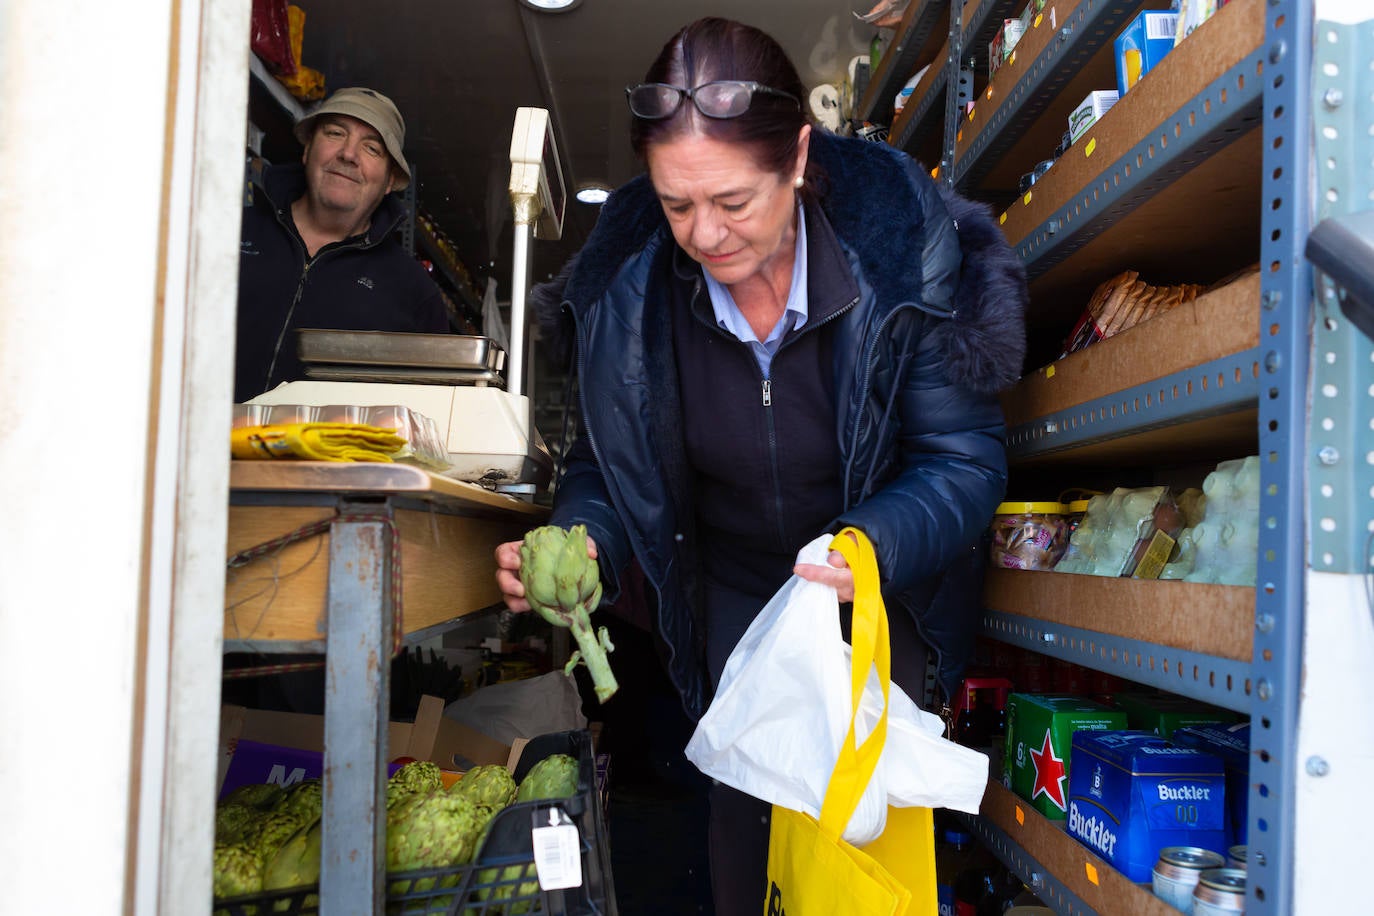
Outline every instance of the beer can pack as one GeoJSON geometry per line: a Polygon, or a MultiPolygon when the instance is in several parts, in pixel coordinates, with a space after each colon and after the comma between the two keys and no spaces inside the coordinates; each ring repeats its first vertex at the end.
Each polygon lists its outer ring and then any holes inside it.
{"type": "Polygon", "coordinates": [[[1003,759],[1003,783],[1047,818],[1061,821],[1066,818],[1072,735],[1079,730],[1118,730],[1127,728],[1126,713],[1082,697],[1058,695],[1038,695],[1015,692],[1008,697],[1005,753],[1003,759]]]}
{"type": "Polygon", "coordinates": [[[1193,916],[1238,916],[1245,911],[1246,872],[1236,869],[1218,868],[1203,871],[1193,892],[1193,916]]]}
{"type": "Polygon", "coordinates": [[[1219,853],[1199,847],[1177,846],[1162,849],[1152,872],[1154,895],[1186,914],[1193,913],[1194,901],[1193,893],[1204,871],[1221,868],[1226,861],[1219,853]]]}
{"type": "Polygon", "coordinates": [[[1102,857],[1132,882],[1148,882],[1161,848],[1185,846],[1221,851],[1226,849],[1225,777],[1220,759],[1196,749],[1179,747],[1154,734],[1141,731],[1096,732],[1080,731],[1073,736],[1067,832],[1102,857]]]}

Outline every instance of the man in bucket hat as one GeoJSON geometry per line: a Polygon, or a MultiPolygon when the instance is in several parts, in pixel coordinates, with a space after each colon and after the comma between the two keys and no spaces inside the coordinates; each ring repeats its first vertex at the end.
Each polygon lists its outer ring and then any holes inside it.
{"type": "Polygon", "coordinates": [[[304,146],[301,164],[268,167],[243,215],[234,401],[241,402],[305,373],[296,353],[295,331],[301,328],[427,332],[447,332],[451,327],[440,292],[419,263],[396,242],[393,233],[406,214],[402,203],[390,195],[407,187],[411,171],[403,153],[405,124],[397,108],[385,95],[364,87],[340,89],[295,125],[294,133],[304,146]]]}

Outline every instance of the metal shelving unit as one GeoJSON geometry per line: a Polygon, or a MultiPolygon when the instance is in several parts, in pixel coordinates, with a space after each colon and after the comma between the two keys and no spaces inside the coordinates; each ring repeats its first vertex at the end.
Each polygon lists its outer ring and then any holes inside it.
{"type": "Polygon", "coordinates": [[[854,114],[855,120],[883,120],[890,111],[892,100],[897,92],[916,69],[922,52],[949,5],[932,0],[913,0],[894,32],[893,41],[883,53],[876,70],[872,75],[854,114]]]}
{"type": "MultiPolygon", "coordinates": [[[[1077,295],[1140,256],[1191,270],[1203,262],[1179,253],[1190,246],[1208,251],[1218,276],[1257,261],[1260,271],[1205,305],[1223,317],[1188,330],[1212,341],[1175,358],[1161,330],[1131,329],[1132,341],[1108,340],[1065,360],[1058,380],[1052,367],[1027,377],[1008,400],[1009,456],[1014,468],[1143,467],[1163,442],[1179,464],[1259,453],[1262,467],[1256,588],[1017,571],[989,570],[982,629],[995,639],[1247,714],[1252,724],[1248,841],[1251,849],[1246,911],[1253,916],[1295,912],[1299,897],[1342,892],[1296,881],[1299,781],[1327,778],[1323,757],[1298,758],[1303,663],[1305,613],[1313,569],[1362,579],[1370,574],[1374,502],[1374,432],[1369,405],[1374,386],[1374,346],[1338,311],[1339,292],[1323,277],[1314,309],[1312,271],[1302,254],[1314,208],[1308,181],[1316,173],[1323,215],[1370,208],[1374,186],[1367,168],[1374,98],[1367,90],[1371,43],[1356,26],[1314,28],[1318,0],[1234,0],[1216,14],[1208,44],[1195,32],[1051,168],[1031,194],[1015,194],[1000,222],[1029,269],[1033,301],[1049,313],[1028,316],[1033,329],[1060,325],[1087,300],[1077,295]],[[1158,367],[1127,358],[1131,346],[1158,348],[1158,367]],[[1242,214],[1227,224],[1220,212],[1242,214]]],[[[979,87],[975,117],[946,121],[944,180],[970,196],[996,199],[1008,174],[1036,163],[1006,161],[1028,151],[1028,133],[1050,134],[1059,108],[1076,104],[1085,73],[1100,74],[1116,32],[1147,3],[1061,0],[1047,4],[1039,36],[1028,33],[992,85],[979,87]]],[[[974,832],[1059,913],[1166,913],[1174,911],[1125,879],[996,783],[991,785],[974,832]]],[[[962,67],[1003,14],[991,2],[953,10],[963,24],[944,49],[945,73],[923,80],[888,140],[908,152],[943,101],[950,114],[962,67]]]]}

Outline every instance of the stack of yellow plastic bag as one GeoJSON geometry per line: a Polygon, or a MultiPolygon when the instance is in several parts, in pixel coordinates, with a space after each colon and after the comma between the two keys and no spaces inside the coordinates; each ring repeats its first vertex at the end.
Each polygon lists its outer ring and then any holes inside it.
{"type": "Polygon", "coordinates": [[[288,458],[342,462],[392,462],[396,453],[407,446],[407,441],[392,430],[361,424],[312,422],[241,427],[231,431],[231,456],[236,459],[288,458]]]}

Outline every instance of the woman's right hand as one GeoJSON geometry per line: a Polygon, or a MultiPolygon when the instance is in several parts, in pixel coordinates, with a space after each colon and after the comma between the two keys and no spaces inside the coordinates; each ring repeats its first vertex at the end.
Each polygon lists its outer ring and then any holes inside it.
{"type": "MultiPolygon", "coordinates": [[[[519,574],[521,563],[520,549],[524,539],[499,544],[494,554],[497,567],[496,580],[507,607],[514,612],[527,612],[531,610],[531,606],[525,597],[525,590],[519,574]]],[[[595,561],[598,555],[595,541],[589,535],[587,539],[588,557],[595,561]]]]}

